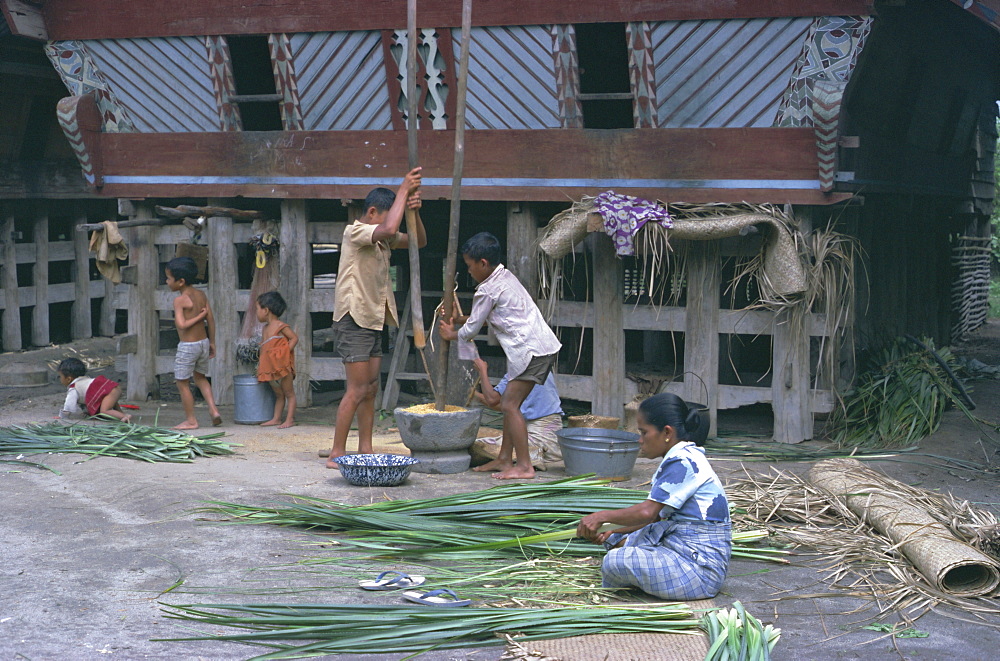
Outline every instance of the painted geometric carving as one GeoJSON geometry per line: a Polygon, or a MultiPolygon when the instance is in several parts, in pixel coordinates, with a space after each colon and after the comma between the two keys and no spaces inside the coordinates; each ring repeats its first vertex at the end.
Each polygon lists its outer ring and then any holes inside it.
{"type": "MultiPolygon", "coordinates": [[[[416,84],[418,121],[429,122],[432,129],[446,129],[448,125],[447,109],[449,86],[447,80],[449,76],[446,61],[439,43],[444,39],[450,40],[450,33],[439,34],[435,28],[421,28],[419,32],[419,40],[417,45],[416,84]]],[[[408,121],[409,105],[407,98],[407,79],[408,35],[406,30],[395,30],[393,34],[393,42],[390,46],[390,52],[397,66],[400,89],[397,107],[402,116],[404,124],[408,121]]]]}
{"type": "Polygon", "coordinates": [[[816,17],[804,42],[774,122],[774,126],[810,126],[814,124],[813,103],[813,88],[816,81],[848,83],[871,27],[871,18],[867,16],[816,17]]]}
{"type": "Polygon", "coordinates": [[[578,60],[576,46],[575,31],[572,25],[553,25],[551,29],[553,54],[556,74],[556,87],[559,106],[559,112],[563,128],[584,128],[582,106],[579,100],[580,89],[578,60]]]}
{"type": "Polygon", "coordinates": [[[57,104],[57,119],[70,145],[80,164],[83,175],[88,184],[96,188],[103,186],[103,176],[101,164],[101,154],[98,141],[102,125],[101,113],[93,93],[62,98],[57,104]]]}
{"type": "Polygon", "coordinates": [[[829,192],[833,190],[837,154],[838,132],[842,97],[847,83],[842,81],[814,80],[813,85],[813,114],[817,145],[819,179],[822,192],[829,192]]]}
{"type": "Polygon", "coordinates": [[[236,94],[232,65],[227,41],[224,36],[209,35],[205,37],[205,45],[207,50],[208,62],[219,120],[219,128],[223,131],[241,131],[242,123],[238,105],[229,101],[229,97],[236,94]]]}
{"type": "Polygon", "coordinates": [[[295,131],[304,128],[293,58],[291,52],[291,47],[288,35],[281,33],[268,36],[276,88],[277,93],[282,95],[283,99],[280,105],[280,111],[284,130],[295,131]]]}
{"type": "Polygon", "coordinates": [[[72,40],[52,42],[45,47],[46,53],[70,93],[77,96],[93,93],[104,131],[109,132],[132,132],[136,130],[131,118],[115,96],[93,59],[82,42],[72,40]]]}
{"type": "Polygon", "coordinates": [[[633,99],[634,128],[654,128],[658,126],[657,113],[655,73],[653,63],[653,51],[649,24],[645,22],[629,22],[626,26],[629,60],[630,82],[633,99]]]}
{"type": "Polygon", "coordinates": [[[445,81],[446,71],[446,64],[444,58],[439,49],[439,42],[438,35],[435,29],[423,28],[421,32],[421,42],[418,47],[418,53],[423,63],[427,88],[423,106],[431,120],[433,129],[447,129],[447,122],[446,104],[449,89],[445,81]]]}

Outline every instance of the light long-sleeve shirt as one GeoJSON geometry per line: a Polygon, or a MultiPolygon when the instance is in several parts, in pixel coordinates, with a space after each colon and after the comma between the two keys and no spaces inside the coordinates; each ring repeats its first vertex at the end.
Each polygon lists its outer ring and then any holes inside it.
{"type": "Polygon", "coordinates": [[[60,413],[61,417],[67,417],[72,414],[86,413],[86,408],[85,403],[87,390],[94,379],[88,376],[82,376],[76,378],[70,383],[66,398],[61,412],[60,413]]]}
{"type": "Polygon", "coordinates": [[[470,341],[478,334],[484,323],[489,323],[508,360],[508,372],[514,380],[523,373],[532,358],[551,355],[559,351],[562,345],[544,319],[536,304],[516,276],[506,269],[503,264],[498,264],[490,276],[477,286],[468,320],[458,331],[459,341],[470,341]]]}

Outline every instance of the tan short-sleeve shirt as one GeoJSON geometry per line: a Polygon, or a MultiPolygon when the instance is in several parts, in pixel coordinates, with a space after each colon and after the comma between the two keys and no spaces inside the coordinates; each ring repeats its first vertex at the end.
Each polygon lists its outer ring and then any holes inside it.
{"type": "Polygon", "coordinates": [[[372,237],[377,225],[356,221],[347,226],[344,233],[336,282],[334,321],[342,319],[346,314],[350,314],[355,323],[364,328],[381,331],[386,323],[394,326],[398,325],[396,306],[389,275],[390,243],[385,241],[372,243],[372,237]]]}

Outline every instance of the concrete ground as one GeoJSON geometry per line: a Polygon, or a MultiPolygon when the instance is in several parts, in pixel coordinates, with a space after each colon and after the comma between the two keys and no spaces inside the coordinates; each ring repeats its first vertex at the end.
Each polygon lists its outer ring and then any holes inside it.
{"type": "MultiPolygon", "coordinates": [[[[302,411],[300,426],[287,430],[226,424],[222,428],[239,447],[236,455],[201,459],[192,464],[149,464],[105,457],[81,463],[80,455],[32,456],[62,473],[0,464],[0,539],[0,659],[242,659],[267,650],[219,642],[155,642],[150,639],[185,635],[186,630],[163,615],[159,604],[260,602],[398,603],[391,593],[358,591],[350,578],[334,579],[320,591],[294,592],[295,587],[314,586],[317,577],[288,571],[252,571],[325,553],[300,544],[309,537],[299,530],[260,526],[220,526],[191,511],[206,499],[261,504],[291,493],[361,504],[384,498],[417,498],[487,488],[496,482],[484,474],[431,475],[414,473],[405,486],[389,489],[353,487],[324,465],[316,452],[330,443],[335,403],[302,411]],[[287,594],[249,594],[263,588],[287,588],[287,594]]],[[[969,615],[951,608],[928,614],[915,624],[928,637],[896,639],[860,627],[875,620],[875,611],[850,613],[870,602],[831,594],[815,568],[735,560],[717,604],[726,605],[737,598],[765,623],[774,623],[783,630],[775,659],[996,659],[1000,630],[972,622],[969,615]]],[[[946,466],[932,467],[926,457],[874,462],[874,466],[903,481],[932,489],[944,489],[1000,513],[996,449],[963,414],[951,411],[937,434],[921,443],[923,451],[978,462],[985,470],[971,471],[946,466]]],[[[0,425],[49,420],[62,401],[61,388],[23,389],[0,388],[0,425]]],[[[982,418],[1000,420],[1000,381],[979,381],[974,395],[982,418]]],[[[142,421],[171,424],[181,419],[179,403],[140,403],[142,421]]],[[[989,365],[1000,363],[997,326],[990,329],[982,341],[967,348],[989,365]]],[[[428,653],[420,658],[497,660],[500,648],[428,653]]],[[[650,478],[657,462],[641,459],[626,486],[636,487],[650,478]]],[[[714,462],[723,479],[740,472],[739,462],[714,462]]],[[[68,347],[54,347],[27,358],[35,360],[68,355],[68,347]]],[[[107,350],[100,340],[73,347],[96,355],[107,350]]],[[[375,443],[392,448],[399,437],[387,430],[375,443]]],[[[781,468],[803,472],[810,465],[785,463],[781,468]]],[[[561,469],[540,475],[541,480],[563,477],[561,469]]],[[[749,470],[767,471],[767,462],[748,465],[749,470]]],[[[741,428],[737,418],[727,421],[733,431],[741,428]]],[[[232,420],[232,409],[222,408],[225,420],[232,420]]],[[[200,408],[199,417],[207,424],[207,410],[200,408]]],[[[15,358],[5,353],[0,364],[15,358]]]]}

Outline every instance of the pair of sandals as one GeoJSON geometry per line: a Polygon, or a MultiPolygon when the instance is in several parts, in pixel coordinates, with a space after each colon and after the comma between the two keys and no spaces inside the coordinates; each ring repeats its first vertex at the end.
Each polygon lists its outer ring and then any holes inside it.
{"type": "MultiPolygon", "coordinates": [[[[422,576],[411,576],[402,572],[390,570],[378,574],[374,580],[365,580],[359,581],[359,587],[366,590],[379,591],[397,590],[422,586],[426,579],[422,576]]],[[[402,593],[403,598],[411,602],[436,607],[461,607],[469,605],[473,602],[469,599],[460,599],[456,593],[448,588],[425,591],[409,590],[402,593]]]]}

